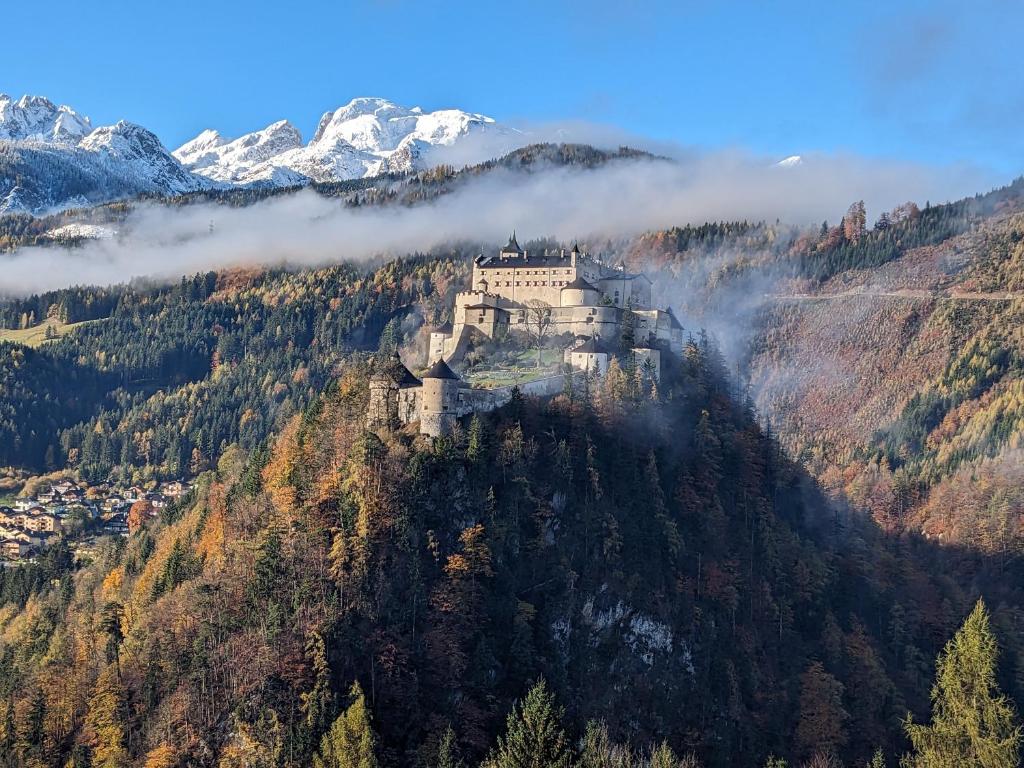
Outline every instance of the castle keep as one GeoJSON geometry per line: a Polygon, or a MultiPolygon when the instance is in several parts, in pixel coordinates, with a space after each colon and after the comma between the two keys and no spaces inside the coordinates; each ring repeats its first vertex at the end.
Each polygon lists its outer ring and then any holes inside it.
{"type": "MultiPolygon", "coordinates": [[[[575,244],[570,252],[532,254],[520,248],[514,234],[496,256],[478,256],[473,261],[472,289],[456,294],[451,325],[430,332],[427,371],[418,379],[395,354],[391,360],[379,362],[370,383],[370,405],[367,420],[370,429],[390,429],[419,421],[420,433],[436,437],[449,433],[460,415],[497,408],[510,400],[513,387],[473,388],[449,367],[460,360],[474,341],[504,339],[509,332],[528,331],[542,314],[550,336],[574,339],[564,350],[563,361],[572,371],[604,375],[626,323],[630,323],[633,348],[624,350],[654,380],[660,377],[662,350],[681,355],[684,330],[671,312],[651,307],[651,281],[641,273],[629,273],[622,264],[613,268],[581,252],[575,244]]],[[[518,386],[524,394],[552,395],[564,390],[565,374],[531,380],[518,386]]]]}

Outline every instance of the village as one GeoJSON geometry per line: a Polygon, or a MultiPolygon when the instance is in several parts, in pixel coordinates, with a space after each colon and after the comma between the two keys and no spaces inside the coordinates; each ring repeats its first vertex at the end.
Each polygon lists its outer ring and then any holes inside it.
{"type": "Polygon", "coordinates": [[[41,486],[41,490],[29,495],[15,498],[12,506],[0,505],[0,561],[9,564],[30,560],[45,550],[62,537],[75,540],[75,550],[88,549],[99,535],[126,536],[191,490],[195,483],[185,480],[163,482],[148,490],[138,486],[118,488],[108,484],[89,485],[68,479],[60,479],[41,486]]]}

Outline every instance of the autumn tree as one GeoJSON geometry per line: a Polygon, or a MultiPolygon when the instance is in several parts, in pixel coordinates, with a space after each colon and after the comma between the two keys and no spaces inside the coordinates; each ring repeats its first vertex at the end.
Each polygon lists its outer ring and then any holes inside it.
{"type": "Polygon", "coordinates": [[[836,753],[845,745],[847,737],[845,727],[848,716],[842,704],[843,686],[837,679],[826,671],[820,662],[814,661],[800,677],[799,718],[795,734],[795,746],[798,753],[808,758],[818,753],[836,753]]]}
{"type": "Polygon", "coordinates": [[[140,499],[133,503],[127,515],[127,523],[130,533],[134,533],[142,527],[151,519],[156,515],[151,501],[140,499]]]}
{"type": "MultiPolygon", "coordinates": [[[[471,653],[487,626],[484,614],[484,602],[487,582],[494,574],[484,526],[479,524],[466,528],[460,535],[460,550],[448,556],[444,568],[444,578],[432,592],[430,602],[434,621],[425,638],[432,680],[439,686],[449,685],[451,681],[465,681],[471,653]]],[[[486,716],[483,697],[467,682],[462,685],[452,716],[457,719],[462,737],[466,744],[483,750],[489,739],[484,728],[486,716]]]]}
{"type": "Polygon", "coordinates": [[[89,701],[85,725],[93,756],[92,765],[96,768],[121,768],[128,765],[129,759],[126,747],[126,717],[125,692],[116,665],[107,665],[101,673],[89,701]]]}
{"type": "Polygon", "coordinates": [[[1015,768],[1019,765],[1022,734],[1012,703],[999,690],[996,678],[997,642],[990,628],[989,615],[983,601],[979,600],[972,612],[938,657],[936,681],[931,693],[932,709],[932,725],[915,724],[909,715],[905,726],[914,750],[901,761],[902,768],[1015,768]]]}
{"type": "Polygon", "coordinates": [[[848,210],[843,220],[843,233],[846,240],[855,243],[859,241],[866,231],[866,209],[863,201],[859,201],[852,204],[848,210]]]}

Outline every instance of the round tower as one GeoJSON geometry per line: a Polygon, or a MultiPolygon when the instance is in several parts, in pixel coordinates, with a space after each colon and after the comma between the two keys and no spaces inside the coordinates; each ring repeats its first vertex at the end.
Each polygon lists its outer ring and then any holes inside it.
{"type": "Polygon", "coordinates": [[[436,437],[450,433],[458,416],[458,396],[460,379],[441,357],[431,367],[422,378],[420,433],[436,437]]]}
{"type": "Polygon", "coordinates": [[[561,288],[560,295],[560,302],[562,307],[583,306],[598,306],[600,297],[600,291],[581,277],[578,277],[561,288]]]}

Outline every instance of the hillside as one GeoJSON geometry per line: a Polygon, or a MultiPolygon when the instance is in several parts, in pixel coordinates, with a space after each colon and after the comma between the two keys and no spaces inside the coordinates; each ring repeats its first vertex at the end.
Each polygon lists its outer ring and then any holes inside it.
{"type": "MultiPolygon", "coordinates": [[[[290,417],[270,451],[229,448],[191,496],[122,543],[107,539],[78,569],[54,559],[35,567],[44,578],[5,577],[0,594],[0,694],[17,738],[5,737],[7,763],[193,765],[307,765],[356,680],[366,695],[381,765],[438,765],[438,744],[450,725],[461,753],[474,765],[493,745],[513,701],[543,675],[566,708],[566,726],[579,735],[586,720],[605,720],[613,738],[639,747],[665,738],[678,753],[694,751],[708,767],[761,765],[769,753],[800,759],[827,748],[864,762],[878,746],[890,754],[903,749],[899,723],[908,708],[922,713],[931,679],[928,661],[964,616],[978,586],[1001,608],[995,614],[1009,669],[1020,670],[1021,649],[1009,627],[1017,614],[1016,580],[982,569],[970,594],[955,585],[963,576],[955,559],[912,538],[890,539],[863,519],[830,513],[808,478],[770,443],[745,409],[733,403],[717,350],[698,341],[667,371],[657,395],[637,393],[619,373],[554,401],[515,400],[508,407],[468,423],[455,437],[432,442],[410,433],[365,433],[366,368],[353,362],[303,413],[290,417]]],[[[1010,674],[1010,692],[1020,695],[1020,677],[1010,674]]]]}
{"type": "Polygon", "coordinates": [[[930,245],[908,249],[879,268],[844,270],[806,292],[777,295],[763,308],[750,352],[750,379],[761,408],[771,415],[782,441],[833,489],[859,507],[872,509],[877,522],[893,529],[915,528],[937,537],[994,551],[1019,550],[1024,543],[1018,473],[1020,448],[1024,443],[1021,390],[1024,365],[1021,330],[1024,310],[1024,216],[1015,205],[973,224],[968,230],[930,245]]]}

